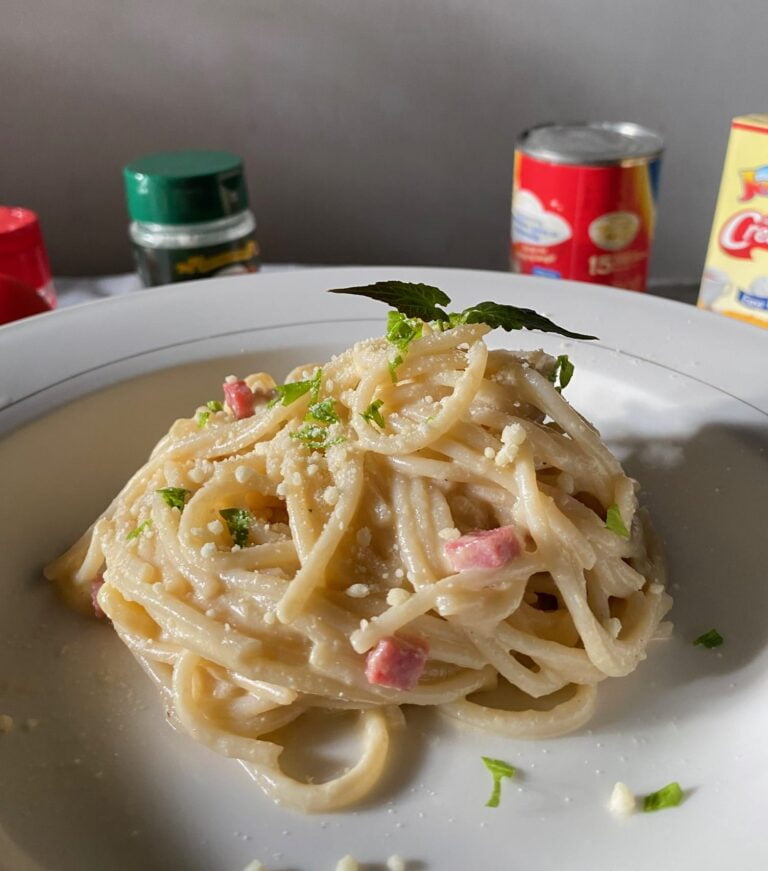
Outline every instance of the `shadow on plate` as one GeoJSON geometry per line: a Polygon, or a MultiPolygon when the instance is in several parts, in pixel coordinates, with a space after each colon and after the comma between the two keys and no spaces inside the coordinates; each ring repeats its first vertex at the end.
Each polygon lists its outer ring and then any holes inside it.
{"type": "Polygon", "coordinates": [[[723,703],[728,691],[736,693],[763,676],[763,669],[753,667],[768,645],[768,584],[765,577],[768,564],[768,421],[765,427],[721,424],[707,426],[686,440],[665,439],[611,443],[622,455],[626,471],[642,483],[642,502],[648,506],[665,552],[669,571],[668,584],[675,603],[669,616],[675,626],[672,640],[651,643],[646,661],[628,678],[604,682],[598,714],[590,725],[594,731],[614,731],[664,718],[694,717],[723,703]],[[721,648],[709,650],[693,643],[698,636],[715,627],[725,639],[721,648]],[[724,683],[715,693],[711,685],[713,678],[724,683]]]}

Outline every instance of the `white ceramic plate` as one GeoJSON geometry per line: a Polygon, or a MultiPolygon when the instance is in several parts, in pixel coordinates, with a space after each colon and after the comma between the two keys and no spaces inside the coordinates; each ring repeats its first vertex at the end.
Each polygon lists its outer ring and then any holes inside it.
{"type": "Polygon", "coordinates": [[[768,533],[768,378],[768,334],[682,305],[599,287],[497,274],[430,269],[349,269],[207,280],[66,310],[0,329],[0,554],[0,713],[13,717],[14,729],[0,736],[0,869],[238,871],[258,857],[273,871],[330,871],[343,853],[354,853],[372,871],[395,852],[409,860],[408,870],[457,871],[468,867],[506,871],[759,869],[768,861],[765,814],[768,803],[768,533]],[[217,393],[223,375],[268,368],[279,377],[299,361],[321,359],[362,337],[383,331],[385,308],[367,300],[326,295],[322,290],[390,278],[428,282],[443,287],[460,307],[486,298],[536,308],[573,330],[597,334],[598,343],[573,342],[540,333],[492,334],[492,344],[568,352],[577,366],[568,398],[594,420],[640,482],[669,553],[676,637],[653,645],[648,660],[629,678],[603,683],[598,712],[588,730],[547,742],[516,742],[447,725],[422,712],[398,742],[391,774],[370,801],[351,812],[307,817],[271,805],[235,761],[222,760],[168,727],[154,689],[107,627],[68,613],[41,579],[40,567],[67,546],[103,507],[171,421],[217,393]],[[606,802],[617,779],[642,794],[677,779],[686,790],[686,802],[676,809],[619,820],[607,813],[606,802]],[[499,809],[484,808],[491,784],[480,754],[502,758],[519,767],[519,779],[505,784],[499,809]],[[719,651],[692,646],[692,639],[715,626],[727,640],[719,651]]]}

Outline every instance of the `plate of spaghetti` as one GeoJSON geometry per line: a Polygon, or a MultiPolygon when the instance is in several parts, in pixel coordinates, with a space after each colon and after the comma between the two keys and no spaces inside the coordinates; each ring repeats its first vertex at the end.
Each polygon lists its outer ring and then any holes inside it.
{"type": "Polygon", "coordinates": [[[71,869],[458,869],[470,862],[492,869],[700,867],[719,855],[747,867],[759,859],[759,807],[768,797],[760,730],[765,715],[765,535],[767,384],[759,375],[767,341],[761,331],[676,304],[599,287],[459,270],[346,268],[204,281],[76,308],[4,328],[0,395],[0,461],[5,481],[0,538],[7,567],[0,597],[0,764],[8,787],[0,798],[0,869],[71,869]]]}

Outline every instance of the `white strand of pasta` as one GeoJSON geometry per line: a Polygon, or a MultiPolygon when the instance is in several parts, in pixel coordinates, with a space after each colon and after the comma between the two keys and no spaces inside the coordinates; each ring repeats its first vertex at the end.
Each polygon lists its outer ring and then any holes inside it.
{"type": "Polygon", "coordinates": [[[612,674],[621,667],[609,651],[611,645],[608,635],[592,614],[586,599],[586,583],[583,576],[584,560],[576,562],[551,525],[556,508],[550,499],[551,509],[537,485],[532,456],[529,447],[521,446],[514,471],[517,480],[520,497],[518,504],[518,509],[532,536],[542,557],[547,563],[592,662],[607,674],[612,674]]]}
{"type": "MultiPolygon", "coordinates": [[[[456,589],[480,590],[503,581],[511,574],[509,565],[498,569],[480,569],[466,570],[442,579],[415,592],[401,604],[393,605],[350,635],[350,643],[355,651],[362,654],[372,647],[383,637],[391,635],[418,617],[435,607],[438,599],[456,589]]],[[[518,575],[528,577],[531,573],[531,566],[535,564],[533,560],[526,561],[520,557],[516,563],[518,575]]]]}
{"type": "Polygon", "coordinates": [[[457,463],[419,456],[394,456],[385,458],[391,468],[399,474],[411,477],[422,477],[462,483],[467,483],[477,479],[477,475],[464,468],[457,463]]]}
{"type": "Polygon", "coordinates": [[[547,379],[533,368],[522,369],[522,382],[526,385],[530,400],[561,426],[573,439],[578,441],[585,453],[595,461],[609,479],[615,476],[624,477],[620,464],[603,443],[594,427],[573,409],[562,395],[555,390],[547,379]]]}
{"type": "Polygon", "coordinates": [[[592,664],[584,650],[565,646],[557,642],[531,635],[502,622],[498,625],[496,634],[498,641],[509,649],[514,649],[550,667],[568,682],[583,684],[597,683],[606,676],[592,664]]]}
{"type": "Polygon", "coordinates": [[[259,653],[262,647],[261,642],[232,629],[228,631],[216,621],[209,618],[165,592],[160,583],[154,583],[151,567],[121,565],[115,570],[110,568],[106,581],[116,588],[124,597],[141,605],[160,626],[176,640],[207,659],[233,669],[247,668],[250,660],[259,653]]]}
{"type": "Polygon", "coordinates": [[[596,687],[590,686],[577,686],[574,696],[546,711],[533,710],[517,711],[508,711],[484,706],[466,699],[442,705],[439,709],[441,713],[467,724],[510,738],[521,739],[537,739],[555,737],[571,732],[583,725],[593,716],[596,700],[596,687]]]}
{"type": "Polygon", "coordinates": [[[349,526],[358,507],[363,485],[363,459],[361,454],[355,451],[346,452],[349,463],[334,477],[339,491],[339,498],[330,515],[315,545],[307,556],[298,572],[289,583],[285,593],[278,604],[276,612],[282,623],[289,623],[300,613],[307,599],[314,588],[323,584],[327,565],[329,560],[349,526]]]}
{"type": "Polygon", "coordinates": [[[217,729],[201,716],[192,691],[194,672],[200,661],[191,654],[182,654],[174,670],[173,682],[177,713],[188,732],[226,756],[231,756],[243,761],[264,792],[278,802],[307,812],[332,810],[357,800],[367,793],[379,779],[386,763],[389,743],[389,733],[386,716],[378,709],[361,711],[363,747],[359,760],[341,776],[322,784],[303,783],[287,776],[280,767],[278,760],[283,749],[273,743],[244,738],[217,729]]]}
{"type": "Polygon", "coordinates": [[[362,416],[370,402],[377,384],[374,374],[369,381],[363,380],[355,396],[350,423],[363,447],[368,450],[387,455],[410,453],[419,450],[450,429],[463,413],[482,379],[487,353],[484,343],[478,342],[471,346],[467,354],[467,366],[458,381],[451,395],[443,400],[441,409],[428,425],[409,427],[409,432],[401,435],[391,436],[376,431],[362,416]]]}
{"type": "Polygon", "coordinates": [[[310,511],[309,502],[310,496],[306,488],[306,480],[300,469],[297,446],[291,444],[285,452],[281,468],[283,493],[286,501],[292,537],[299,560],[303,564],[307,561],[312,550],[316,544],[320,533],[315,513],[310,511]]]}
{"type": "Polygon", "coordinates": [[[543,667],[537,674],[517,661],[501,643],[494,639],[468,628],[466,633],[477,649],[486,656],[490,664],[511,684],[517,687],[533,698],[538,698],[551,694],[560,689],[568,683],[567,679],[560,678],[555,671],[543,667]]]}
{"type": "MultiPolygon", "coordinates": [[[[613,639],[592,612],[586,599],[585,581],[582,574],[558,556],[553,562],[552,574],[561,592],[588,654],[593,663],[606,674],[612,676],[621,676],[630,672],[644,655],[644,641],[657,614],[661,612],[661,606],[649,608],[642,629],[635,637],[621,640],[613,639]]],[[[526,492],[526,500],[521,499],[521,504],[527,505],[529,520],[534,516],[530,511],[530,502],[538,501],[538,514],[551,520],[553,513],[540,502],[540,496],[535,485],[535,474],[530,461],[517,463],[516,470],[522,493],[526,492]]],[[[540,522],[536,521],[540,533],[543,528],[540,522]]]]}
{"type": "Polygon", "coordinates": [[[155,494],[151,514],[153,531],[174,569],[186,578],[201,598],[206,601],[214,598],[221,588],[219,581],[208,569],[211,563],[201,555],[200,550],[196,552],[179,540],[178,533],[180,515],[178,511],[166,505],[159,494],[155,494]]]}

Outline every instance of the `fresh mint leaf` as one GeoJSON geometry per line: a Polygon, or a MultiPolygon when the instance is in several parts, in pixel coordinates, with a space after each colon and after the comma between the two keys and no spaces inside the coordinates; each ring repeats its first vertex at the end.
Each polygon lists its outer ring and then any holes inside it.
{"type": "Polygon", "coordinates": [[[317,401],[320,388],[320,382],[322,375],[322,369],[318,369],[312,379],[291,382],[275,387],[276,396],[267,404],[267,408],[271,408],[278,404],[288,406],[305,394],[311,392],[312,401],[317,401]]]}
{"type": "Polygon", "coordinates": [[[625,525],[617,504],[613,504],[607,509],[605,525],[610,531],[619,536],[627,539],[631,536],[625,525]]]}
{"type": "Polygon", "coordinates": [[[491,795],[485,806],[488,807],[499,807],[501,791],[501,782],[502,778],[510,778],[514,777],[516,773],[516,769],[504,761],[483,756],[481,757],[483,762],[492,775],[493,779],[493,786],[491,795]]]}
{"type": "Polygon", "coordinates": [[[152,525],[152,519],[148,519],[134,529],[126,536],[126,540],[129,541],[133,540],[139,537],[144,531],[151,529],[152,525]]]}
{"type": "Polygon", "coordinates": [[[423,321],[448,321],[448,314],[439,307],[450,304],[450,298],[440,289],[426,284],[397,281],[384,281],[365,286],[334,289],[329,292],[365,296],[387,304],[409,318],[417,318],[423,321]]]}
{"type": "Polygon", "coordinates": [[[376,423],[382,430],[386,426],[384,418],[380,411],[380,409],[383,404],[383,400],[376,400],[369,405],[366,411],[362,412],[361,415],[368,423],[376,423]]]}
{"type": "Polygon", "coordinates": [[[645,796],[643,802],[643,812],[651,812],[666,808],[678,806],[682,801],[684,797],[683,791],[678,782],[673,782],[656,791],[645,796]]]}
{"type": "Polygon", "coordinates": [[[187,498],[192,492],[184,488],[170,487],[155,490],[156,493],[160,495],[168,506],[172,508],[178,508],[181,512],[184,509],[187,498]]]}
{"type": "Polygon", "coordinates": [[[564,388],[569,384],[574,374],[575,368],[567,355],[559,355],[556,359],[555,365],[549,377],[550,382],[554,385],[557,392],[561,393],[564,388]]]}
{"type": "Polygon", "coordinates": [[[220,516],[225,520],[229,532],[235,545],[242,548],[247,546],[250,532],[250,526],[252,519],[252,515],[247,509],[239,508],[228,508],[219,511],[220,516]]]}
{"type": "Polygon", "coordinates": [[[333,399],[329,397],[324,400],[312,403],[309,407],[307,415],[305,417],[305,421],[316,421],[327,424],[336,423],[340,420],[335,408],[335,404],[333,399]]]}
{"type": "Polygon", "coordinates": [[[482,323],[494,328],[501,328],[507,331],[521,329],[536,330],[556,333],[570,338],[592,340],[595,336],[572,332],[557,325],[549,319],[532,310],[494,302],[486,301],[477,304],[461,312],[457,319],[457,323],[482,323]]]}
{"type": "Polygon", "coordinates": [[[716,629],[711,629],[698,637],[693,643],[697,645],[703,646],[708,649],[712,649],[720,646],[724,643],[724,639],[716,629]]]}

